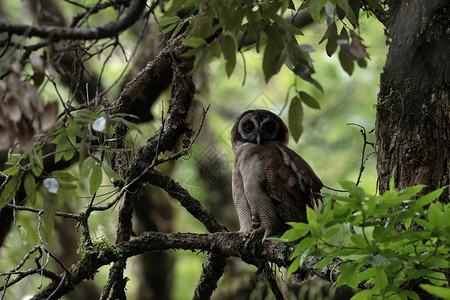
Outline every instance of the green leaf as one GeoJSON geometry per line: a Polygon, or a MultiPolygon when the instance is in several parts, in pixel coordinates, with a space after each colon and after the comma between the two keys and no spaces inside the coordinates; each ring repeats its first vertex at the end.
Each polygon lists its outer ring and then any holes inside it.
{"type": "Polygon", "coordinates": [[[302,254],[300,257],[300,259],[299,264],[301,268],[306,260],[307,260],[310,249],[306,249],[302,254]]]}
{"type": "Polygon", "coordinates": [[[81,166],[79,171],[80,175],[80,178],[86,178],[90,175],[89,174],[94,166],[94,159],[93,161],[92,157],[89,157],[85,160],[84,160],[81,166]]]}
{"type": "Polygon", "coordinates": [[[236,43],[234,37],[228,34],[224,35],[221,42],[222,50],[224,57],[226,61],[226,72],[228,77],[230,77],[234,70],[236,63],[236,43]]]}
{"type": "Polygon", "coordinates": [[[8,161],[4,164],[6,165],[10,165],[10,166],[18,164],[21,160],[22,159],[22,155],[18,154],[11,154],[9,158],[8,157],[8,161]]]}
{"type": "Polygon", "coordinates": [[[64,153],[68,147],[69,142],[68,141],[66,137],[61,135],[60,133],[53,141],[53,142],[57,142],[57,145],[55,151],[54,162],[56,163],[60,161],[63,157],[64,153]]]}
{"type": "Polygon", "coordinates": [[[345,72],[349,74],[351,76],[354,70],[354,61],[352,57],[347,54],[347,51],[343,50],[342,46],[341,45],[341,50],[339,51],[339,55],[338,57],[341,65],[345,72]]]}
{"type": "Polygon", "coordinates": [[[416,186],[411,186],[404,189],[399,192],[399,196],[406,200],[407,199],[409,199],[414,196],[418,194],[426,185],[414,185],[416,186]]]}
{"type": "MultiPolygon", "coordinates": [[[[59,186],[61,189],[70,190],[75,190],[77,187],[77,185],[69,183],[59,182],[59,186]]],[[[58,191],[60,190],[59,188],[58,191]]]]}
{"type": "Polygon", "coordinates": [[[207,43],[203,38],[197,37],[191,37],[183,40],[183,44],[184,44],[189,47],[196,48],[197,48],[203,45],[206,45],[207,43]]]}
{"type": "MultiPolygon", "coordinates": [[[[202,46],[200,47],[191,49],[191,50],[181,55],[184,56],[190,56],[190,52],[192,51],[200,53],[201,52],[203,53],[197,57],[194,68],[188,73],[190,75],[195,74],[201,67],[205,65],[206,62],[208,62],[211,56],[211,52],[205,47],[207,46],[202,46]]],[[[191,55],[194,55],[198,53],[196,53],[195,53],[191,55]]]]}
{"type": "Polygon", "coordinates": [[[32,171],[33,173],[36,177],[40,176],[44,168],[43,159],[43,152],[44,151],[40,150],[36,154],[32,156],[33,158],[32,171]]]}
{"type": "Polygon", "coordinates": [[[286,231],[281,237],[282,240],[283,238],[286,242],[290,242],[295,241],[303,237],[309,232],[309,227],[308,229],[305,225],[305,228],[293,228],[286,231]]]}
{"type": "Polygon", "coordinates": [[[350,298],[350,300],[362,300],[371,299],[371,297],[374,293],[374,291],[370,289],[366,290],[364,290],[360,292],[359,292],[350,298]]]}
{"type": "Polygon", "coordinates": [[[414,206],[419,206],[421,207],[426,205],[439,198],[443,191],[443,188],[440,188],[421,197],[416,201],[414,202],[413,203],[414,206]]]}
{"type": "Polygon", "coordinates": [[[285,43],[282,37],[282,34],[279,29],[276,25],[271,25],[266,28],[267,39],[267,43],[266,47],[264,51],[263,62],[263,70],[265,77],[265,81],[268,82],[272,76],[278,73],[284,61],[284,53],[285,43]]]}
{"type": "Polygon", "coordinates": [[[19,171],[19,167],[17,166],[12,166],[1,172],[3,175],[10,176],[14,175],[19,171]]]}
{"type": "Polygon", "coordinates": [[[341,232],[341,229],[336,227],[332,227],[334,228],[331,228],[324,233],[323,238],[328,240],[329,239],[333,237],[337,234],[341,232]]]}
{"type": "Polygon", "coordinates": [[[375,277],[376,273],[376,272],[375,268],[372,267],[365,270],[360,273],[359,274],[358,279],[359,277],[359,281],[365,281],[363,280],[373,279],[375,277]]]}
{"type": "Polygon", "coordinates": [[[355,15],[355,14],[351,8],[348,0],[334,0],[330,1],[338,5],[345,13],[345,15],[350,22],[356,27],[358,25],[358,21],[356,16],[355,15]]]}
{"type": "Polygon", "coordinates": [[[165,34],[171,31],[180,24],[177,23],[174,23],[170,25],[164,29],[163,30],[162,32],[165,34]]]}
{"type": "Polygon", "coordinates": [[[310,14],[314,21],[318,23],[320,20],[321,11],[324,4],[323,1],[319,0],[312,0],[308,6],[309,7],[307,7],[310,14]]]}
{"type": "Polygon", "coordinates": [[[437,203],[432,203],[434,204],[431,204],[428,210],[427,217],[428,215],[428,222],[430,223],[432,227],[437,227],[441,224],[442,220],[442,215],[441,211],[438,207],[437,203]]]}
{"type": "Polygon", "coordinates": [[[420,284],[420,287],[428,293],[435,296],[439,297],[443,299],[450,300],[450,288],[436,286],[428,284],[420,284]]]}
{"type": "Polygon", "coordinates": [[[320,269],[325,267],[332,263],[333,263],[333,259],[331,258],[327,258],[329,259],[325,259],[315,264],[313,268],[316,269],[320,269]]]}
{"type": "Polygon", "coordinates": [[[337,27],[335,23],[332,23],[327,30],[327,32],[329,31],[328,35],[328,39],[326,47],[326,52],[329,57],[333,56],[332,55],[336,50],[338,46],[337,39],[338,41],[337,27]]]}
{"type": "Polygon", "coordinates": [[[102,182],[102,169],[100,165],[98,164],[96,164],[92,170],[90,180],[90,186],[89,190],[91,194],[93,194],[97,192],[102,182]]]}
{"type": "Polygon", "coordinates": [[[315,98],[314,98],[307,93],[302,91],[300,91],[299,94],[300,97],[305,104],[310,107],[314,109],[320,109],[320,105],[315,98]]]}
{"type": "Polygon", "coordinates": [[[376,269],[375,280],[375,287],[373,288],[377,288],[380,290],[381,290],[387,287],[388,283],[388,280],[386,272],[382,268],[378,268],[376,269]]]}
{"type": "Polygon", "coordinates": [[[296,143],[299,139],[303,131],[303,127],[302,123],[303,117],[303,109],[302,104],[299,98],[296,95],[291,101],[291,102],[288,113],[288,120],[289,130],[296,143]]]}
{"type": "MultiPolygon", "coordinates": [[[[68,184],[63,184],[60,189],[58,189],[57,195],[58,199],[60,199],[66,202],[68,202],[72,201],[72,193],[71,189],[67,189],[63,187],[63,185],[65,186],[68,184]]],[[[76,186],[75,187],[76,189],[76,186]]]]}
{"type": "Polygon", "coordinates": [[[349,263],[351,262],[347,263],[344,263],[340,265],[340,273],[336,282],[336,286],[338,287],[343,285],[347,285],[356,290],[359,282],[358,279],[357,266],[359,266],[355,263],[349,263]]]}
{"type": "Polygon", "coordinates": [[[173,31],[169,40],[170,41],[172,41],[177,35],[183,27],[185,23],[186,22],[179,22],[173,31]]]}
{"type": "Polygon", "coordinates": [[[291,264],[288,269],[288,274],[291,274],[298,270],[300,265],[300,259],[298,256],[291,264]]]}
{"type": "Polygon", "coordinates": [[[178,22],[181,20],[178,16],[174,16],[170,17],[164,18],[159,21],[159,24],[162,26],[164,26],[178,22]]]}
{"type": "Polygon", "coordinates": [[[49,239],[51,238],[54,228],[55,218],[56,214],[57,202],[56,194],[51,193],[47,193],[47,195],[44,199],[44,209],[43,218],[45,229],[44,233],[46,238],[49,239]]]}
{"type": "Polygon", "coordinates": [[[416,292],[407,290],[403,290],[399,292],[399,296],[403,298],[401,299],[421,300],[418,294],[416,292]]]}
{"type": "Polygon", "coordinates": [[[304,237],[299,243],[296,247],[296,250],[300,251],[302,253],[308,249],[312,248],[316,243],[317,239],[312,237],[304,237]]]}
{"type": "Polygon", "coordinates": [[[351,240],[355,245],[356,246],[360,248],[366,248],[368,245],[363,235],[357,234],[358,235],[353,235],[351,236],[351,240]]]}
{"type": "Polygon", "coordinates": [[[107,176],[116,180],[122,181],[124,179],[119,175],[110,167],[108,163],[104,162],[102,162],[102,165],[103,169],[107,176]]]}
{"type": "Polygon", "coordinates": [[[52,174],[52,176],[56,179],[61,182],[69,182],[78,181],[79,179],[71,174],[70,172],[64,171],[53,171],[52,174]]]}
{"type": "Polygon", "coordinates": [[[36,201],[36,189],[37,185],[35,179],[35,177],[30,173],[29,173],[25,176],[24,183],[24,189],[26,193],[27,197],[27,201],[28,199],[33,205],[36,201]]]}
{"type": "Polygon", "coordinates": [[[15,195],[20,186],[20,174],[17,174],[12,177],[9,180],[4,187],[3,190],[0,195],[0,209],[9,204],[15,195]]]}
{"type": "Polygon", "coordinates": [[[307,218],[308,224],[312,224],[317,223],[317,216],[315,212],[311,207],[307,206],[306,207],[307,218]]]}

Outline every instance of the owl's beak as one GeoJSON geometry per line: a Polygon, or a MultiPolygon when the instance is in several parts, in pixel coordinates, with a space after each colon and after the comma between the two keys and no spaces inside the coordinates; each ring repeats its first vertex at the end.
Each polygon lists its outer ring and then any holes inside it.
{"type": "Polygon", "coordinates": [[[260,145],[261,143],[261,138],[260,134],[257,134],[256,137],[257,144],[260,145]]]}

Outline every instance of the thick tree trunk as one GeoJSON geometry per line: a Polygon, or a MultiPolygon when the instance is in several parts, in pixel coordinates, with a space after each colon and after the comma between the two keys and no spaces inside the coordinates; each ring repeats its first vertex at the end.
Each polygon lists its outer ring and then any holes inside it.
{"type": "MultiPolygon", "coordinates": [[[[395,185],[401,189],[411,185],[424,184],[428,186],[424,193],[450,184],[450,162],[449,158],[450,142],[450,106],[449,102],[450,82],[450,65],[449,61],[450,47],[450,2],[446,0],[392,0],[387,2],[389,9],[385,23],[390,44],[387,60],[381,79],[377,108],[376,126],[377,144],[377,165],[381,195],[389,188],[389,181],[394,172],[395,185]]],[[[447,188],[441,197],[441,202],[449,202],[449,193],[447,188]]]]}

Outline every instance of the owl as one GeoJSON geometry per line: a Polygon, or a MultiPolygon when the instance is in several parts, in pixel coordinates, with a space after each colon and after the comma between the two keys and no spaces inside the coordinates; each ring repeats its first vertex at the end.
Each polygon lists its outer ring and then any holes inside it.
{"type": "Polygon", "coordinates": [[[238,215],[241,232],[251,231],[264,233],[264,239],[270,236],[281,234],[290,227],[285,222],[306,222],[306,206],[313,206],[320,197],[319,193],[323,185],[321,181],[314,172],[307,162],[287,146],[289,135],[287,127],[280,117],[267,110],[249,110],[242,113],[237,119],[231,131],[231,141],[234,154],[234,161],[232,175],[232,189],[233,199],[238,215]]]}

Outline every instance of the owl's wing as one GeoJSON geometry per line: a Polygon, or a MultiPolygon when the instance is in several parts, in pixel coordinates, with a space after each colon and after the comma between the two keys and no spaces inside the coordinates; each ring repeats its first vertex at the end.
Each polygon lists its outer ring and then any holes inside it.
{"type": "Polygon", "coordinates": [[[271,151],[263,151],[259,155],[268,156],[262,159],[263,163],[263,186],[274,201],[275,206],[279,215],[283,222],[298,221],[306,222],[306,206],[313,206],[316,200],[321,197],[318,194],[323,185],[308,163],[296,153],[283,144],[279,143],[270,143],[271,151]]]}

